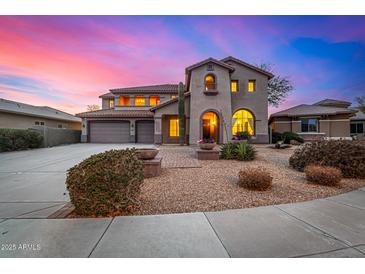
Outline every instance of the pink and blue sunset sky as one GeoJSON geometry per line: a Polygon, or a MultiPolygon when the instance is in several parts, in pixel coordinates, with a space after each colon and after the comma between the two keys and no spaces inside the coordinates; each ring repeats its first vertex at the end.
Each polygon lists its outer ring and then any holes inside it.
{"type": "Polygon", "coordinates": [[[365,16],[0,16],[0,97],[11,100],[37,105],[47,105],[72,113],[86,111],[86,104],[100,104],[99,95],[107,92],[109,88],[168,83],[177,83],[184,80],[184,68],[207,57],[222,58],[231,55],[253,64],[270,63],[274,65],[275,72],[281,75],[289,76],[293,83],[295,90],[279,108],[270,108],[270,113],[301,103],[310,103],[326,98],[332,98],[354,101],[354,96],[365,95],[365,16]]]}

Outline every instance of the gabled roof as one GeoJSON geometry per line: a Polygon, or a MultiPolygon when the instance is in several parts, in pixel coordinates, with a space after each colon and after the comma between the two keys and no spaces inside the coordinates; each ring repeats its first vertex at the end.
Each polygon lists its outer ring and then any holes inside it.
{"type": "Polygon", "coordinates": [[[227,57],[221,60],[220,61],[225,63],[231,61],[235,62],[241,65],[249,68],[267,76],[268,76],[270,80],[271,78],[275,76],[271,73],[262,69],[257,67],[257,66],[252,65],[234,57],[230,56],[227,57]]]}
{"type": "Polygon", "coordinates": [[[276,117],[293,117],[317,115],[326,115],[347,114],[355,114],[356,112],[355,110],[346,108],[336,107],[330,107],[324,106],[314,105],[300,104],[302,105],[295,106],[291,108],[271,114],[269,120],[276,117]]]}
{"type": "Polygon", "coordinates": [[[177,94],[178,92],[178,85],[176,84],[163,84],[159,85],[154,85],[144,86],[130,87],[122,88],[110,89],[111,94],[123,94],[132,93],[149,94],[153,93],[160,94],[177,94]]]}
{"type": "Polygon", "coordinates": [[[210,57],[210,58],[204,60],[194,64],[190,66],[185,69],[187,75],[190,71],[203,65],[209,63],[213,63],[225,68],[232,72],[236,69],[235,68],[225,63],[210,57]]]}
{"type": "Polygon", "coordinates": [[[17,114],[31,116],[46,118],[50,119],[66,121],[75,122],[81,122],[81,119],[74,116],[68,113],[46,106],[35,106],[14,101],[12,101],[0,98],[0,112],[14,113],[17,114]]]}
{"type": "Polygon", "coordinates": [[[104,109],[106,110],[101,110],[86,112],[76,114],[77,117],[86,118],[137,118],[146,118],[153,117],[154,115],[151,111],[147,110],[122,110],[108,109],[104,109]]]}
{"type": "MultiPolygon", "coordinates": [[[[160,104],[155,106],[155,107],[150,108],[151,111],[155,111],[156,109],[160,109],[164,107],[172,104],[178,101],[178,97],[171,99],[164,102],[160,104]]],[[[188,97],[192,94],[189,92],[185,92],[184,95],[186,97],[188,97]]]]}
{"type": "Polygon", "coordinates": [[[346,108],[350,106],[351,104],[351,102],[339,100],[333,99],[327,99],[329,98],[325,99],[313,104],[314,105],[327,106],[344,107],[346,108]]]}

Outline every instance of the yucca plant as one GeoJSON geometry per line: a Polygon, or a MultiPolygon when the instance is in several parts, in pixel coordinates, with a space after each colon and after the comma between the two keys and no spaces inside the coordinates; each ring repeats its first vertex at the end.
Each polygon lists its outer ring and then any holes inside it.
{"type": "Polygon", "coordinates": [[[241,143],[236,143],[235,153],[236,157],[236,159],[242,161],[246,161],[253,160],[255,157],[256,152],[253,146],[249,144],[241,143]]]}

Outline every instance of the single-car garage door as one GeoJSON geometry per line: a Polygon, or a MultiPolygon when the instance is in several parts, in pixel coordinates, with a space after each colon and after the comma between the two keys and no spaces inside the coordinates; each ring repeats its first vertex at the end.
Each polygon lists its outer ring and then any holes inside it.
{"type": "Polygon", "coordinates": [[[130,142],[130,125],[128,121],[91,121],[89,125],[90,143],[126,143],[130,142]]]}
{"type": "Polygon", "coordinates": [[[147,144],[154,143],[154,121],[137,121],[136,123],[136,127],[137,143],[142,143],[147,144]]]}

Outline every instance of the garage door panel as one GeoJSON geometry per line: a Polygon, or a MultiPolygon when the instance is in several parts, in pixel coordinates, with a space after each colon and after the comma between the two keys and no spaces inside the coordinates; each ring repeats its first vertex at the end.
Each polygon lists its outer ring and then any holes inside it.
{"type": "Polygon", "coordinates": [[[154,121],[138,121],[136,122],[137,136],[137,143],[143,143],[147,144],[154,143],[154,121]]]}
{"type": "Polygon", "coordinates": [[[125,122],[98,122],[94,121],[89,123],[90,133],[90,143],[127,143],[130,141],[130,129],[129,122],[123,121],[125,122]]]}

